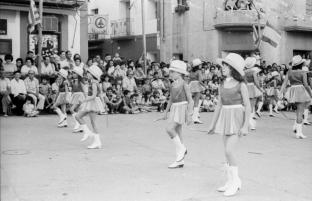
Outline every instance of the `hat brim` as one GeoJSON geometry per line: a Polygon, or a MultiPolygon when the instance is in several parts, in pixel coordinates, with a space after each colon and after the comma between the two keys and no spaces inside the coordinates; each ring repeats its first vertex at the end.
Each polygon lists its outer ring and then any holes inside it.
{"type": "Polygon", "coordinates": [[[203,62],[201,62],[195,65],[192,64],[192,68],[196,67],[203,64],[203,62]]]}
{"type": "Polygon", "coordinates": [[[218,62],[216,63],[222,67],[223,65],[223,63],[225,63],[229,65],[233,68],[239,73],[240,73],[240,75],[244,76],[245,74],[243,69],[241,69],[237,68],[235,64],[230,60],[226,59],[218,58],[216,61],[218,62]]]}
{"type": "Polygon", "coordinates": [[[300,65],[305,62],[303,59],[299,62],[297,63],[293,63],[292,61],[292,67],[300,65]]]}
{"type": "Polygon", "coordinates": [[[68,77],[66,75],[60,72],[58,72],[58,75],[60,75],[64,78],[66,79],[68,77]]]}
{"type": "Polygon", "coordinates": [[[72,71],[81,77],[83,77],[83,73],[81,73],[75,70],[72,71]]]}
{"type": "Polygon", "coordinates": [[[96,73],[89,69],[87,69],[87,73],[88,72],[93,76],[99,81],[100,80],[100,76],[96,74],[96,73]]]}
{"type": "Polygon", "coordinates": [[[177,68],[171,67],[170,66],[169,71],[174,71],[182,74],[187,75],[190,73],[188,72],[177,68]]]}

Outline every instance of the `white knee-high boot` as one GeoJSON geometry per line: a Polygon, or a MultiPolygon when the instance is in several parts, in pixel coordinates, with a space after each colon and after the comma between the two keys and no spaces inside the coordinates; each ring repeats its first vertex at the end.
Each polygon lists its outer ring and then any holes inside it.
{"type": "Polygon", "coordinates": [[[204,123],[200,121],[198,117],[199,115],[199,107],[194,107],[193,115],[192,118],[194,123],[197,124],[201,124],[204,123]]]}
{"type": "Polygon", "coordinates": [[[252,116],[251,114],[249,121],[249,126],[251,130],[256,130],[256,122],[252,116]]]}
{"type": "Polygon", "coordinates": [[[94,136],[93,143],[89,146],[86,148],[91,149],[99,149],[103,146],[102,145],[100,138],[100,136],[101,135],[97,134],[92,135],[94,136]]]}
{"type": "Polygon", "coordinates": [[[309,109],[305,109],[303,115],[304,116],[303,123],[305,125],[311,125],[311,124],[308,120],[309,113],[309,109]]]}
{"type": "Polygon", "coordinates": [[[187,153],[186,147],[182,144],[180,139],[179,135],[177,135],[173,138],[172,139],[172,140],[175,146],[176,152],[176,160],[177,162],[182,161],[187,153]]]}
{"type": "Polygon", "coordinates": [[[232,196],[236,194],[241,188],[241,181],[238,175],[238,167],[236,166],[230,166],[229,168],[231,172],[232,176],[232,181],[230,187],[228,188],[227,189],[224,193],[225,196],[232,196]]]}
{"type": "Polygon", "coordinates": [[[80,124],[79,123],[76,118],[77,113],[73,113],[72,115],[75,123],[75,125],[73,129],[73,131],[74,133],[83,131],[80,124]]]}
{"type": "Polygon", "coordinates": [[[225,165],[225,169],[227,176],[227,180],[224,186],[221,187],[216,190],[220,192],[224,192],[230,187],[232,180],[232,174],[229,168],[229,164],[228,163],[225,165]]]}
{"type": "Polygon", "coordinates": [[[93,136],[93,134],[86,124],[82,124],[84,125],[81,125],[81,127],[84,133],[83,138],[79,141],[84,141],[88,139],[89,137],[93,136]]]}
{"type": "Polygon", "coordinates": [[[258,103],[258,107],[256,112],[259,117],[261,116],[261,111],[263,104],[262,100],[261,102],[258,103]]]}
{"type": "Polygon", "coordinates": [[[302,129],[303,123],[299,124],[297,124],[297,127],[296,138],[301,139],[303,139],[308,138],[304,135],[303,134],[302,129]]]}
{"type": "Polygon", "coordinates": [[[293,132],[296,133],[297,131],[297,120],[295,119],[293,126],[293,132]]]}
{"type": "Polygon", "coordinates": [[[64,121],[65,121],[67,117],[66,116],[60,109],[61,108],[56,107],[54,111],[58,114],[59,118],[60,118],[58,124],[60,124],[64,121]]]}
{"type": "Polygon", "coordinates": [[[274,116],[273,113],[273,105],[271,104],[269,104],[269,116],[274,116]]]}

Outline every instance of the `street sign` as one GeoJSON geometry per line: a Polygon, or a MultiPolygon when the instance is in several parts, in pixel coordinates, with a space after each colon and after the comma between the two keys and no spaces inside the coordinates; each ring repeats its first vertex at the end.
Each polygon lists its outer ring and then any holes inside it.
{"type": "Polygon", "coordinates": [[[91,15],[93,16],[89,16],[88,33],[91,34],[103,34],[107,35],[108,33],[108,26],[109,22],[108,19],[108,15],[91,15]]]}

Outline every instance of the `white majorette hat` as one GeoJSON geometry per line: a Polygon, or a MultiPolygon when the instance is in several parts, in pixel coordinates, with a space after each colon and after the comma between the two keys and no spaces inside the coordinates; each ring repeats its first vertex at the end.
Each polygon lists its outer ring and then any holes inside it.
{"type": "Polygon", "coordinates": [[[67,79],[68,75],[68,71],[67,71],[64,69],[60,69],[58,73],[60,75],[64,78],[67,79]]]}
{"type": "Polygon", "coordinates": [[[192,67],[194,67],[198,66],[202,64],[202,61],[198,58],[197,58],[193,60],[192,63],[192,67]]]}
{"type": "Polygon", "coordinates": [[[222,66],[223,63],[225,63],[231,66],[232,67],[243,76],[245,75],[244,71],[245,63],[244,59],[239,55],[235,53],[230,53],[223,59],[219,58],[217,59],[217,63],[222,66]]]}
{"type": "Polygon", "coordinates": [[[102,71],[98,66],[94,65],[93,65],[89,67],[87,71],[91,74],[99,81],[101,77],[102,73],[102,71]]]}
{"type": "Polygon", "coordinates": [[[276,71],[273,71],[271,74],[272,77],[278,76],[280,74],[276,71]]]}
{"type": "Polygon", "coordinates": [[[73,72],[77,74],[81,77],[83,77],[83,68],[79,67],[74,67],[73,70],[73,72]]]}
{"type": "Polygon", "coordinates": [[[292,60],[292,66],[296,66],[301,64],[305,62],[304,58],[303,60],[302,57],[299,55],[297,55],[293,57],[292,60]]]}
{"type": "Polygon", "coordinates": [[[172,61],[171,61],[170,65],[169,70],[172,71],[178,72],[182,74],[186,75],[190,74],[187,71],[187,66],[185,62],[178,60],[174,60],[172,61]]]}
{"type": "Polygon", "coordinates": [[[246,69],[248,69],[252,68],[256,65],[257,61],[258,60],[254,57],[247,57],[245,60],[245,65],[246,69]]]}

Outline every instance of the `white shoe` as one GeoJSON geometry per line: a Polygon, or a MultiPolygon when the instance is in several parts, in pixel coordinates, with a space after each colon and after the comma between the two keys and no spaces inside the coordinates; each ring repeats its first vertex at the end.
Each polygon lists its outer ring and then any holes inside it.
{"type": "Polygon", "coordinates": [[[303,139],[307,138],[304,134],[303,136],[302,129],[302,125],[304,124],[300,123],[302,124],[297,124],[297,128],[296,137],[298,139],[303,139]]]}
{"type": "Polygon", "coordinates": [[[102,145],[101,141],[100,140],[99,134],[94,134],[94,138],[93,143],[89,146],[86,148],[91,149],[101,149],[102,145]]]}
{"type": "Polygon", "coordinates": [[[67,127],[68,125],[66,119],[63,121],[61,122],[63,123],[59,123],[58,126],[60,128],[67,127]]]}
{"type": "Polygon", "coordinates": [[[224,186],[218,188],[217,191],[220,192],[224,192],[230,187],[232,180],[231,171],[229,169],[229,165],[227,164],[225,165],[225,169],[227,176],[227,180],[224,186]]]}
{"type": "Polygon", "coordinates": [[[252,130],[256,130],[256,121],[252,118],[254,117],[250,117],[249,124],[250,129],[252,130]]]}
{"type": "Polygon", "coordinates": [[[197,107],[195,108],[194,109],[192,119],[195,125],[196,124],[203,124],[203,122],[199,120],[199,108],[197,107]]]}
{"type": "Polygon", "coordinates": [[[224,193],[224,196],[232,196],[236,194],[241,188],[241,181],[239,177],[238,176],[238,168],[233,166],[230,166],[229,169],[231,172],[232,177],[232,181],[229,187],[228,187],[224,193]]]}
{"type": "Polygon", "coordinates": [[[167,167],[170,169],[183,168],[184,166],[184,160],[183,160],[179,162],[176,161],[174,162],[170,165],[167,167]]]}
{"type": "Polygon", "coordinates": [[[303,123],[305,125],[311,125],[311,122],[307,121],[309,120],[304,120],[303,123]]]}
{"type": "Polygon", "coordinates": [[[177,151],[177,156],[176,161],[178,162],[182,161],[185,157],[186,153],[187,155],[187,150],[185,146],[182,144],[181,148],[177,151]]]}
{"type": "Polygon", "coordinates": [[[296,119],[293,126],[293,128],[292,128],[294,133],[298,132],[297,131],[297,126],[296,119]]]}
{"type": "Polygon", "coordinates": [[[86,124],[82,125],[81,124],[82,131],[83,129],[84,135],[83,137],[80,141],[82,142],[86,140],[90,137],[94,135],[89,129],[86,124]]]}

